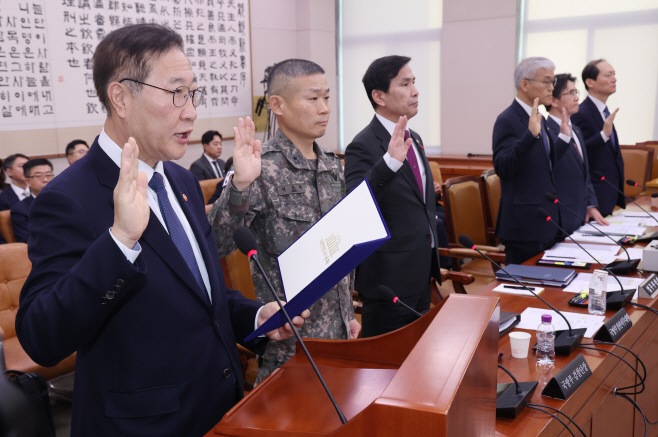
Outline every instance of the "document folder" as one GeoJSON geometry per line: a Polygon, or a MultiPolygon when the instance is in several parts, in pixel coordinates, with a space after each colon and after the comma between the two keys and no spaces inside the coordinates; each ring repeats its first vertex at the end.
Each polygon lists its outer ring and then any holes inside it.
{"type": "MultiPolygon", "coordinates": [[[[278,257],[279,269],[287,302],[285,308],[291,318],[300,314],[319,299],[374,252],[391,237],[369,185],[365,178],[357,187],[337,204],[278,257]]],[[[249,341],[265,333],[283,326],[287,321],[280,310],[244,340],[249,341]]]]}

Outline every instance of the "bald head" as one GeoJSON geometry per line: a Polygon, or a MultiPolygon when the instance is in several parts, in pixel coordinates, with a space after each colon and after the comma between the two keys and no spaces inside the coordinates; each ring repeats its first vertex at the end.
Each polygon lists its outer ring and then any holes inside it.
{"type": "Polygon", "coordinates": [[[281,96],[287,99],[296,92],[296,82],[294,78],[311,76],[325,73],[324,69],[317,64],[308,60],[296,59],[288,59],[275,65],[270,73],[268,81],[268,94],[271,96],[276,95],[281,96]]]}

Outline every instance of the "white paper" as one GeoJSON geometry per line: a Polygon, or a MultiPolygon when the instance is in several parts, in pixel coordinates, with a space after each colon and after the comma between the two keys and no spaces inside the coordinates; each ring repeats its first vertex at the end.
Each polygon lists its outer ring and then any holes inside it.
{"type": "MultiPolygon", "coordinates": [[[[515,327],[519,329],[536,330],[541,323],[541,315],[548,314],[552,316],[552,324],[556,330],[567,330],[568,326],[562,317],[554,311],[547,309],[536,308],[528,307],[521,315],[521,322],[515,327]]],[[[586,328],[585,338],[589,338],[593,337],[603,324],[605,319],[603,315],[595,315],[567,312],[561,312],[567,319],[571,325],[572,329],[577,329],[586,328]]]]}
{"type": "MultiPolygon", "coordinates": [[[[646,226],[654,226],[650,223],[655,223],[652,219],[646,216],[644,217],[627,216],[620,215],[612,217],[607,221],[612,225],[623,225],[646,226]]],[[[604,226],[599,228],[605,232],[606,226],[604,226]]]]}
{"type": "MultiPolygon", "coordinates": [[[[506,288],[506,287],[516,286],[509,284],[501,284],[493,289],[493,291],[526,296],[534,296],[532,293],[524,289],[506,288]]],[[[529,288],[533,288],[533,291],[537,294],[541,293],[545,289],[541,287],[529,286],[529,288]]]]}
{"type": "MultiPolygon", "coordinates": [[[[607,244],[612,242],[608,237],[600,235],[595,236],[589,235],[584,235],[578,232],[575,232],[571,235],[569,240],[572,239],[579,243],[592,243],[607,244]]],[[[621,238],[621,236],[610,236],[614,239],[617,240],[621,238]]]]}
{"type": "MultiPolygon", "coordinates": [[[[575,279],[568,286],[563,289],[563,291],[576,293],[585,292],[589,292],[589,286],[592,273],[579,273],[575,279]]],[[[636,289],[644,280],[644,278],[634,278],[621,276],[617,276],[625,290],[636,289]]],[[[609,275],[608,277],[607,290],[608,292],[620,290],[619,285],[615,279],[615,278],[609,275]]],[[[638,296],[637,290],[633,298],[635,300],[638,296]]]]}
{"type": "MultiPolygon", "coordinates": [[[[604,250],[615,254],[620,251],[620,246],[613,244],[609,239],[607,244],[582,244],[580,245],[589,251],[592,250],[604,250]]],[[[550,249],[573,249],[579,246],[569,240],[564,241],[556,244],[550,249]]]]}
{"type": "MultiPolygon", "coordinates": [[[[617,216],[628,217],[643,217],[649,220],[654,221],[648,217],[648,214],[642,211],[631,211],[625,210],[618,214],[613,216],[612,219],[614,220],[617,216]]],[[[657,219],[658,219],[658,213],[655,213],[649,212],[650,215],[657,219]]]]}
{"type": "MultiPolygon", "coordinates": [[[[629,225],[610,225],[608,226],[598,227],[601,231],[614,237],[616,236],[633,235],[641,235],[646,231],[646,227],[637,226],[629,225]]],[[[599,230],[592,226],[588,223],[580,227],[577,231],[580,233],[592,233],[599,234],[599,230]]]]}
{"type": "Polygon", "coordinates": [[[374,199],[364,181],[332,209],[278,257],[278,262],[287,302],[293,298],[353,246],[357,244],[385,238],[387,234],[383,221],[379,213],[374,199]]]}
{"type": "MultiPolygon", "coordinates": [[[[542,258],[543,259],[554,261],[566,261],[579,262],[594,263],[598,262],[604,264],[612,263],[616,259],[615,254],[608,250],[588,249],[586,250],[596,259],[592,259],[585,251],[573,243],[570,248],[565,245],[556,248],[550,249],[545,252],[542,258]]],[[[616,250],[619,250],[618,245],[616,250]]]]}
{"type": "MultiPolygon", "coordinates": [[[[642,259],[643,248],[626,248],[626,250],[631,259],[642,259]]],[[[623,250],[621,250],[619,254],[619,255],[615,258],[623,260],[628,260],[628,258],[623,250]]]]}

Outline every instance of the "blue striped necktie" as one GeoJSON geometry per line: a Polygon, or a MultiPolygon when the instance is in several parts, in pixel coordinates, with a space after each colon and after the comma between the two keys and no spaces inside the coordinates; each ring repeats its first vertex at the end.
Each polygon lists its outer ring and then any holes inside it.
{"type": "Polygon", "coordinates": [[[199,286],[202,291],[207,291],[203,281],[201,275],[191,244],[184,229],[169,200],[165,187],[163,177],[155,171],[148,185],[156,192],[160,210],[171,238],[181,254],[199,286]]]}
{"type": "MultiPolygon", "coordinates": [[[[614,136],[614,129],[611,133],[610,137],[609,137],[612,144],[614,149],[616,149],[616,144],[614,136]]],[[[607,106],[606,105],[603,112],[606,118],[607,119],[610,115],[610,113],[607,106]]]]}

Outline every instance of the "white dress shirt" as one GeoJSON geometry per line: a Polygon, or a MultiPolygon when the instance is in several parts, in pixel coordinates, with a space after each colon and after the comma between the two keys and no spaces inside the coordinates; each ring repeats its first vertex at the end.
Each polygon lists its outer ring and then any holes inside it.
{"type": "MultiPolygon", "coordinates": [[[[588,95],[589,99],[590,98],[597,108],[604,122],[605,122],[606,118],[604,111],[607,105],[601,101],[591,95],[588,95]]],[[[605,143],[610,138],[606,135],[605,135],[603,131],[601,131],[601,135],[605,143]]]]}
{"type": "MultiPolygon", "coordinates": [[[[151,167],[139,159],[138,164],[138,170],[145,173],[149,182],[156,171],[162,175],[169,201],[174,211],[182,225],[189,240],[204,284],[210,299],[212,300],[210,289],[209,277],[205,262],[200,252],[200,248],[188,221],[179,204],[176,198],[165,174],[162,161],[160,161],[156,164],[155,169],[151,167]]],[[[121,154],[122,150],[103,130],[99,136],[98,143],[101,148],[120,169],[121,166],[121,154]]],[[[158,219],[166,232],[169,233],[160,209],[155,191],[149,186],[147,190],[147,201],[151,209],[158,219]]],[[[120,242],[111,234],[114,240],[130,262],[133,264],[141,252],[141,247],[138,242],[134,248],[130,249],[120,242]]]]}
{"type": "Polygon", "coordinates": [[[23,189],[17,186],[10,182],[10,186],[17,196],[20,202],[21,201],[31,195],[30,189],[31,188],[27,187],[23,189]]]}
{"type": "MultiPolygon", "coordinates": [[[[581,157],[584,157],[582,147],[578,139],[573,130],[571,121],[569,119],[569,125],[571,129],[571,138],[567,137],[565,134],[561,133],[559,135],[560,138],[567,143],[570,143],[570,140],[573,139],[576,145],[581,157]]],[[[555,116],[551,114],[548,115],[560,126],[561,126],[562,119],[555,116]]]]}
{"type": "Polygon", "coordinates": [[[215,174],[216,178],[220,178],[224,176],[220,173],[224,170],[219,168],[219,164],[213,159],[204,153],[203,155],[209,162],[214,174],[215,174]],[[217,174],[217,173],[218,168],[219,170],[219,174],[217,174]],[[214,164],[218,165],[217,166],[216,168],[214,164]]]}

